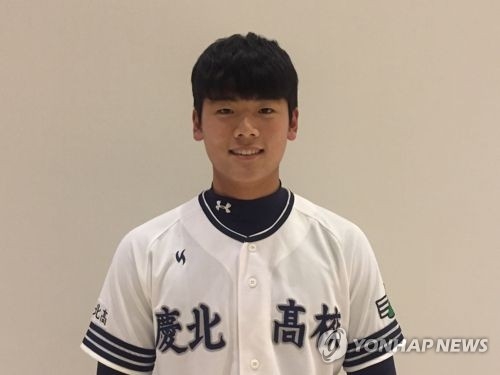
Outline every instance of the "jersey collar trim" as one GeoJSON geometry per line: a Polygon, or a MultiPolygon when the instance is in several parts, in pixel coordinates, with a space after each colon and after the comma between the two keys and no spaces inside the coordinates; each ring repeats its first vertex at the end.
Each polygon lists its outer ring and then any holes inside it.
{"type": "Polygon", "coordinates": [[[216,215],[210,207],[207,197],[208,190],[203,191],[198,197],[198,200],[201,207],[206,216],[209,220],[219,231],[232,238],[240,242],[252,242],[264,239],[270,236],[274,233],[284,224],[291,212],[294,204],[294,195],[290,190],[283,188],[286,192],[287,196],[286,203],[278,218],[268,227],[256,233],[248,235],[242,234],[226,225],[222,221],[218,219],[216,215]]]}

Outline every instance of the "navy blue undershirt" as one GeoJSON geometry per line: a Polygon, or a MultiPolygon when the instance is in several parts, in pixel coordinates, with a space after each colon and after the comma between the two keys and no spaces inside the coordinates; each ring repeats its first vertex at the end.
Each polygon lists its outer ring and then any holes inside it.
{"type": "Polygon", "coordinates": [[[252,240],[253,241],[267,237],[276,231],[286,220],[293,206],[294,199],[293,194],[287,189],[280,187],[277,191],[267,196],[256,199],[246,200],[231,198],[219,195],[212,188],[203,192],[199,196],[199,202],[208,218],[217,229],[237,240],[243,242],[252,240]]]}

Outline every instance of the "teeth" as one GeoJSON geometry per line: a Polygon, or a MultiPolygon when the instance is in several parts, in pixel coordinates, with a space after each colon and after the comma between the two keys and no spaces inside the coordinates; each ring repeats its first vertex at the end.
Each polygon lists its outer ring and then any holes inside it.
{"type": "Polygon", "coordinates": [[[261,151],[259,150],[233,150],[232,152],[237,155],[245,156],[249,156],[257,154],[261,151]]]}

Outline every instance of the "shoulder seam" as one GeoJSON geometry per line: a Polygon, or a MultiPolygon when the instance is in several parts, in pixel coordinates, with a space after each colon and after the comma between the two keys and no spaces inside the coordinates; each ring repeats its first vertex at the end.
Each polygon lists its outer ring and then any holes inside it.
{"type": "MultiPolygon", "coordinates": [[[[146,252],[149,252],[152,247],[159,239],[161,237],[167,232],[181,220],[181,215],[176,212],[176,216],[177,216],[172,222],[153,236],[146,247],[146,252]]],[[[173,211],[178,211],[183,207],[192,201],[189,201],[184,204],[173,209],[173,211]]],[[[192,211],[195,211],[194,206],[192,209],[188,211],[188,214],[191,214],[192,211]]],[[[199,207],[200,209],[201,211],[201,207],[199,207]]]]}
{"type": "MultiPolygon", "coordinates": [[[[330,233],[335,240],[339,245],[339,247],[343,249],[344,247],[343,241],[340,239],[338,235],[334,233],[331,229],[326,226],[323,221],[313,216],[296,205],[295,204],[294,208],[303,215],[310,219],[311,220],[317,223],[329,233],[330,233]]],[[[314,205],[313,203],[308,201],[304,198],[298,196],[299,199],[308,203],[314,205]]],[[[317,208],[325,210],[325,209],[315,205],[317,208]]]]}

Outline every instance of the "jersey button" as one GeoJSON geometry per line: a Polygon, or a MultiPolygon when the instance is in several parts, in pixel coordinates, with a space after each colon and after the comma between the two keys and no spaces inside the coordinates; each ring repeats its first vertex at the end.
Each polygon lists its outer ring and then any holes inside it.
{"type": "Polygon", "coordinates": [[[248,283],[249,287],[254,288],[256,287],[258,283],[256,278],[252,277],[248,279],[248,283]]]}
{"type": "Polygon", "coordinates": [[[250,361],[250,365],[253,370],[257,370],[259,368],[260,364],[260,363],[257,359],[253,359],[250,361]]]}
{"type": "Polygon", "coordinates": [[[257,246],[254,244],[249,244],[248,249],[251,252],[255,252],[257,250],[257,246]]]}

